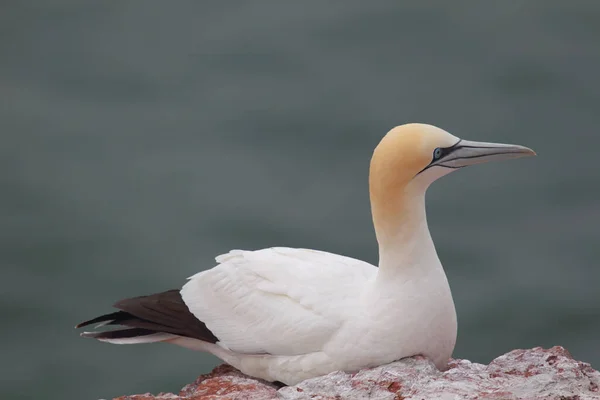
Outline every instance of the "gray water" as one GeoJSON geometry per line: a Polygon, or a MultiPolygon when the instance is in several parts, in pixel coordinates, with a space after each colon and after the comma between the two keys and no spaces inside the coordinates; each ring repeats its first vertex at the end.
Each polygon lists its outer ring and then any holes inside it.
{"type": "Polygon", "coordinates": [[[370,219],[367,186],[369,156],[379,139],[394,125],[416,121],[433,123],[465,139],[523,144],[537,150],[539,157],[472,167],[434,183],[427,196],[430,228],[451,284],[459,318],[459,334],[454,356],[484,363],[514,348],[563,345],[576,357],[600,368],[599,232],[600,228],[600,133],[597,123],[600,111],[600,2],[547,0],[507,2],[456,1],[232,2],[95,2],[47,0],[34,2],[10,1],[0,5],[0,88],[4,102],[0,110],[0,258],[2,274],[0,288],[1,399],[93,399],[144,392],[175,391],[218,364],[217,358],[167,345],[114,346],[80,338],[74,324],[110,310],[114,300],[180,287],[186,277],[215,265],[213,257],[232,248],[254,249],[276,245],[322,249],[377,263],[376,244],[370,219]]]}

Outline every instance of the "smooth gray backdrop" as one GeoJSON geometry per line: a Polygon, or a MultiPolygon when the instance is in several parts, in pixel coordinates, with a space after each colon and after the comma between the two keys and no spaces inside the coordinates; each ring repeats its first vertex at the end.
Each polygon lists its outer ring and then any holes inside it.
{"type": "Polygon", "coordinates": [[[296,1],[216,2],[218,1],[5,1],[0,8],[0,189],[0,309],[1,399],[95,399],[144,392],[175,391],[218,364],[214,357],[166,345],[114,346],[80,338],[74,324],[107,311],[117,299],[180,287],[186,277],[214,265],[213,257],[232,248],[254,249],[276,245],[322,249],[377,263],[376,244],[370,220],[367,186],[368,163],[373,148],[391,126],[414,121],[433,123],[467,139],[519,143],[536,149],[539,157],[474,167],[441,179],[428,193],[429,225],[452,286],[459,317],[459,336],[454,356],[484,363],[514,348],[563,345],[578,358],[600,368],[599,326],[600,132],[600,1],[296,1]]]}

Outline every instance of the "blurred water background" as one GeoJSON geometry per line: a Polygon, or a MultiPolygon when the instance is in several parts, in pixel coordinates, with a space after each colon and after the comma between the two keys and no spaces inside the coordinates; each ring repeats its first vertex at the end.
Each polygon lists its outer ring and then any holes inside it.
{"type": "Polygon", "coordinates": [[[367,185],[368,162],[373,148],[391,126],[416,121],[436,124],[465,139],[523,144],[537,150],[538,158],[490,164],[463,170],[436,183],[427,194],[430,228],[451,283],[459,317],[459,334],[454,356],[484,363],[514,348],[563,345],[577,358],[600,368],[600,298],[599,285],[600,169],[597,162],[600,145],[600,2],[547,0],[504,2],[460,1],[200,2],[44,0],[3,2],[0,8],[0,88],[3,100],[0,112],[0,254],[1,372],[0,399],[95,399],[144,392],[175,391],[219,363],[215,357],[166,345],[114,346],[80,338],[73,324],[107,311],[115,300],[179,287],[190,274],[214,266],[213,257],[232,248],[256,249],[275,245],[324,249],[377,263],[376,245],[370,218],[367,185]]]}

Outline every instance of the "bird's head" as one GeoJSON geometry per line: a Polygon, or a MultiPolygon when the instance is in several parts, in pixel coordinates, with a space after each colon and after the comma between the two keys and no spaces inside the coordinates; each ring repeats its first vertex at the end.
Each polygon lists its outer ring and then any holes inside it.
{"type": "Polygon", "coordinates": [[[370,172],[370,184],[371,200],[374,213],[382,214],[380,220],[386,220],[404,211],[399,202],[407,197],[417,197],[425,192],[431,183],[442,176],[466,166],[492,161],[536,155],[533,150],[519,145],[476,142],[461,139],[437,127],[425,124],[412,123],[396,127],[389,131],[376,148],[372,158],[370,172]]]}
{"type": "Polygon", "coordinates": [[[376,148],[374,152],[371,164],[371,178],[374,184],[382,184],[386,190],[400,189],[409,184],[417,185],[425,189],[434,181],[440,177],[460,168],[490,161],[536,155],[534,151],[524,146],[470,141],[461,139],[441,129],[431,125],[414,123],[404,125],[398,126],[389,131],[376,148]]]}

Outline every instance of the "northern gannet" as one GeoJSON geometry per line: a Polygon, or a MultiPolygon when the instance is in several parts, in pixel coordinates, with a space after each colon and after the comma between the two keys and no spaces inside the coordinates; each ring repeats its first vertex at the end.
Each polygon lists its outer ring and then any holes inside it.
{"type": "Polygon", "coordinates": [[[380,365],[414,355],[425,355],[441,370],[445,369],[454,349],[457,332],[457,319],[451,291],[428,229],[425,205],[425,192],[433,181],[459,168],[488,161],[536,155],[531,149],[522,146],[462,140],[435,126],[424,124],[408,124],[392,128],[374,150],[370,166],[369,185],[373,223],[379,247],[379,268],[356,259],[317,250],[276,247],[253,251],[233,250],[216,258],[217,266],[193,275],[181,289],[122,300],[113,305],[120,310],[79,324],[77,328],[92,324],[122,326],[115,330],[84,332],[82,336],[117,344],[164,342],[211,353],[250,376],[292,385],[309,378],[340,370],[349,372],[380,365]]]}

